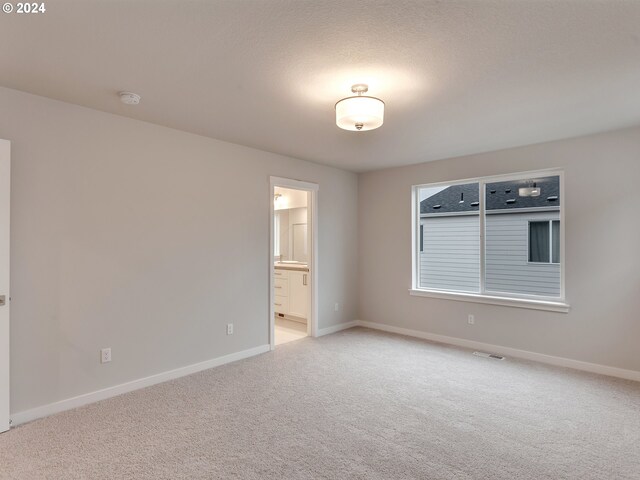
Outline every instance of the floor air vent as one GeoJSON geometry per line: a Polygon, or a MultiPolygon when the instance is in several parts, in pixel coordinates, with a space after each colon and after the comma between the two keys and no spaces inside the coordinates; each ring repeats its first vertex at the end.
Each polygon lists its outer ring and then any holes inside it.
{"type": "Polygon", "coordinates": [[[474,351],[473,354],[474,355],[486,358],[491,358],[499,360],[504,360],[505,357],[499,355],[487,353],[485,352],[474,351]]]}

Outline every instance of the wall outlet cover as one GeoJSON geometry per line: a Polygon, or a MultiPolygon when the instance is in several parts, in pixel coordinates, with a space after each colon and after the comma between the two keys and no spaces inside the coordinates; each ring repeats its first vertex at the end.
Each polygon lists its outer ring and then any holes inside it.
{"type": "Polygon", "coordinates": [[[101,349],[101,363],[106,363],[111,362],[111,348],[105,348],[101,349]]]}

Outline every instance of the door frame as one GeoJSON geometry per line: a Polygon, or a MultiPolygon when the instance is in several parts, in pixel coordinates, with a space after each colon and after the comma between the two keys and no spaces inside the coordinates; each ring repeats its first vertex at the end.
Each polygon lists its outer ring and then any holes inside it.
{"type": "Polygon", "coordinates": [[[0,294],[5,296],[5,304],[0,306],[0,433],[9,430],[10,426],[10,303],[10,200],[11,172],[10,149],[11,145],[9,141],[0,139],[0,262],[0,294]]]}
{"type": "Polygon", "coordinates": [[[274,303],[275,299],[274,284],[274,265],[275,261],[274,250],[274,203],[275,187],[290,188],[308,192],[308,218],[310,217],[308,224],[308,237],[311,243],[309,251],[309,275],[311,282],[309,309],[307,316],[307,335],[314,337],[318,337],[318,204],[319,184],[281,177],[269,176],[269,182],[269,256],[269,276],[268,280],[269,290],[269,341],[271,350],[275,350],[275,316],[274,303]]]}

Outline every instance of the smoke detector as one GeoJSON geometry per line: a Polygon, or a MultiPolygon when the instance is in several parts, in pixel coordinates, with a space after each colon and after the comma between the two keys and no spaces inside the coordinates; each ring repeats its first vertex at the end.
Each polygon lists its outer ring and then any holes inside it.
{"type": "Polygon", "coordinates": [[[121,102],[128,105],[138,105],[140,102],[141,98],[138,94],[130,92],[120,92],[119,94],[121,102]]]}

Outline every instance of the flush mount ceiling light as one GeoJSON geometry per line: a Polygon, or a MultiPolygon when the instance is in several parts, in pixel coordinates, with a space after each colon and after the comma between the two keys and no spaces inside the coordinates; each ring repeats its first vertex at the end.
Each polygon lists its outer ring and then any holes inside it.
{"type": "Polygon", "coordinates": [[[364,84],[355,84],[351,89],[355,96],[344,98],[337,102],[335,106],[336,114],[336,122],[337,126],[343,129],[353,131],[364,131],[376,129],[383,124],[384,110],[385,103],[378,98],[362,95],[368,91],[368,85],[364,84]]]}
{"type": "Polygon", "coordinates": [[[141,99],[140,95],[130,92],[120,92],[119,95],[121,102],[128,105],[137,105],[139,104],[141,99]]]}
{"type": "Polygon", "coordinates": [[[533,184],[531,187],[527,187],[519,188],[519,196],[524,197],[535,197],[540,196],[541,192],[541,188],[536,186],[536,182],[533,182],[533,184]]]}

